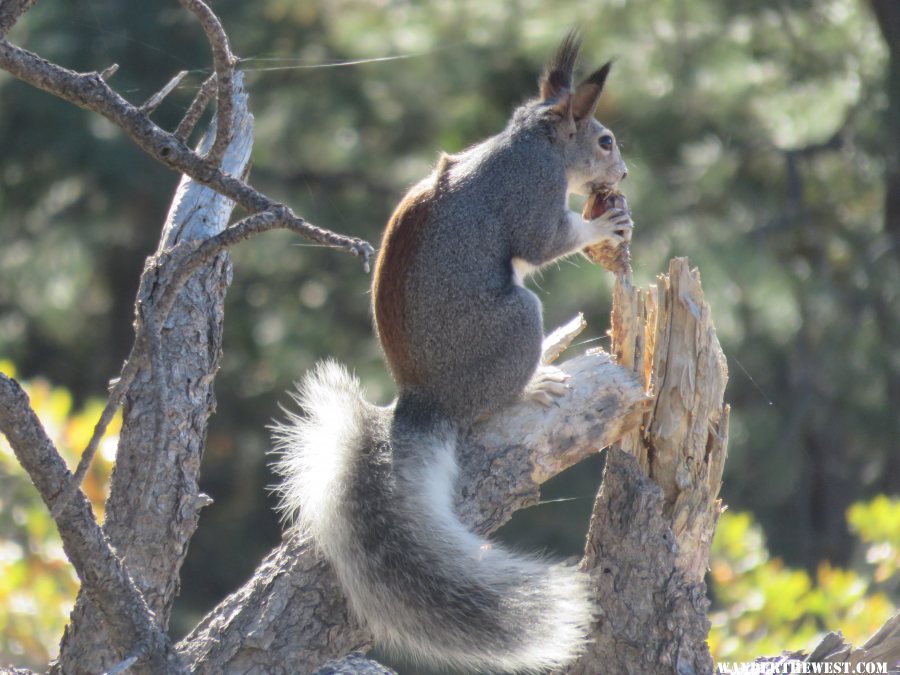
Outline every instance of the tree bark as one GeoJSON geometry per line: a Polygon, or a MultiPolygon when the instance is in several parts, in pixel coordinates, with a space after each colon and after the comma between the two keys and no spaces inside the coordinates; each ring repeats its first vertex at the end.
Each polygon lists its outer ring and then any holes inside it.
{"type": "MultiPolygon", "coordinates": [[[[124,559],[159,626],[165,631],[178,586],[180,569],[203,506],[210,500],[200,492],[197,484],[208,419],[216,407],[212,386],[221,355],[225,293],[232,277],[229,253],[223,251],[213,264],[200,269],[181,289],[150,360],[152,365],[140,370],[126,400],[104,529],[120,558],[124,559]]],[[[183,176],[168,216],[157,252],[146,264],[135,308],[146,318],[152,315],[164,286],[157,285],[158,264],[177,243],[205,240],[226,229],[234,202],[183,176]]],[[[112,666],[124,655],[112,651],[103,625],[88,598],[80,594],[62,642],[55,672],[96,674],[112,666]]],[[[230,175],[243,176],[249,163],[253,127],[246,94],[239,90],[236,100],[235,132],[222,166],[230,175]]],[[[211,129],[202,144],[210,144],[216,133],[211,129]]]]}
{"type": "Polygon", "coordinates": [[[630,268],[616,278],[611,325],[612,349],[619,364],[634,371],[654,397],[640,424],[608,452],[603,482],[594,507],[582,569],[590,572],[600,615],[585,654],[565,672],[581,674],[596,673],[601,664],[609,672],[711,674],[714,666],[706,643],[709,627],[704,579],[713,535],[721,506],[717,499],[726,455],[728,408],[722,404],[728,370],[703,295],[698,271],[690,269],[686,259],[673,259],[667,275],[660,275],[654,288],[644,292],[632,286],[630,268]]]}

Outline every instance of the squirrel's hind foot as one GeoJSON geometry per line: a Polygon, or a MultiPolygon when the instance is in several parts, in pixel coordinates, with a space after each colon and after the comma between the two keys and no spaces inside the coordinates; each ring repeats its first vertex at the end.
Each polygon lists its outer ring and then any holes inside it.
{"type": "Polygon", "coordinates": [[[547,408],[555,403],[555,398],[563,395],[571,389],[567,383],[571,376],[555,366],[546,365],[540,367],[524,392],[525,399],[539,403],[547,408]]]}

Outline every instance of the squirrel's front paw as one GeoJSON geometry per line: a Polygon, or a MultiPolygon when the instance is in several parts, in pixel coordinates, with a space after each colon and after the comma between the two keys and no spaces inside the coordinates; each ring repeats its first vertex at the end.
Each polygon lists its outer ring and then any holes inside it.
{"type": "Polygon", "coordinates": [[[614,208],[608,210],[599,217],[588,222],[596,238],[590,244],[594,245],[604,243],[614,248],[630,242],[633,229],[633,223],[630,209],[614,208]]]}
{"type": "Polygon", "coordinates": [[[564,394],[570,389],[566,382],[571,378],[569,374],[554,366],[547,365],[539,368],[532,380],[526,388],[524,394],[526,399],[538,402],[547,408],[554,403],[554,398],[564,394]]]}

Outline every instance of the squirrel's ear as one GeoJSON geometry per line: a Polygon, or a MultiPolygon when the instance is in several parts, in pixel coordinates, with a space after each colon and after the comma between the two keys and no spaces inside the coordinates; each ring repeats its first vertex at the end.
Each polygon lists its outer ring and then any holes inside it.
{"type": "Polygon", "coordinates": [[[593,73],[580,84],[572,95],[572,112],[576,123],[593,117],[607,77],[611,68],[612,62],[608,62],[599,69],[593,73]]]}
{"type": "Polygon", "coordinates": [[[542,102],[550,102],[557,99],[561,102],[571,94],[574,68],[580,48],[580,38],[574,28],[565,37],[558,48],[555,54],[548,63],[540,80],[540,94],[542,102]]]}

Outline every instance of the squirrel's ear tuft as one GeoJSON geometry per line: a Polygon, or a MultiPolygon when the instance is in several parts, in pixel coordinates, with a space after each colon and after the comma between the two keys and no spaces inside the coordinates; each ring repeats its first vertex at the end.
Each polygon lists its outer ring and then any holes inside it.
{"type": "Polygon", "coordinates": [[[599,69],[586,78],[577,88],[573,94],[571,103],[573,116],[576,122],[593,117],[606,80],[613,62],[608,62],[599,69]]]}
{"type": "Polygon", "coordinates": [[[573,80],[573,74],[581,43],[577,30],[572,29],[567,34],[558,48],[555,54],[548,63],[540,81],[540,94],[542,102],[547,102],[553,99],[563,99],[571,92],[573,80]]]}

